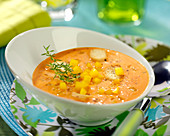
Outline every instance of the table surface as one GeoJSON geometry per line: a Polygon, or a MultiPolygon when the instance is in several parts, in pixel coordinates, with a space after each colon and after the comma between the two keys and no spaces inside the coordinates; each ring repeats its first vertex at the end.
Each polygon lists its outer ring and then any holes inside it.
{"type": "MultiPolygon", "coordinates": [[[[147,0],[146,7],[145,15],[143,20],[142,23],[138,26],[132,26],[134,25],[128,26],[124,25],[124,26],[117,25],[113,24],[114,25],[109,25],[103,22],[97,18],[97,12],[96,8],[97,0],[78,0],[78,6],[76,10],[76,13],[74,17],[71,21],[67,22],[52,22],[52,26],[69,26],[83,28],[107,34],[116,34],[135,35],[150,38],[164,42],[166,44],[170,45],[170,0],[147,0]]],[[[0,135],[9,135],[11,136],[16,135],[3,120],[0,116],[0,135]]],[[[0,49],[1,50],[5,51],[4,50],[5,47],[1,48],[0,49]]]]}
{"type": "Polygon", "coordinates": [[[146,9],[144,18],[142,22],[139,26],[131,26],[109,25],[101,21],[97,18],[97,0],[79,0],[77,11],[75,16],[71,21],[67,22],[53,22],[52,25],[55,26],[70,26],[83,28],[92,30],[100,32],[107,34],[119,34],[136,35],[144,37],[146,37],[162,41],[165,43],[170,44],[170,0],[147,0],[146,7],[145,6],[146,9]]]}

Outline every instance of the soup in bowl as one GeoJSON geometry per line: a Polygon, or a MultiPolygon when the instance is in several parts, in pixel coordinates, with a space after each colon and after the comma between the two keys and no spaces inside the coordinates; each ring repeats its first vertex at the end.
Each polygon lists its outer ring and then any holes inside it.
{"type": "Polygon", "coordinates": [[[49,54],[49,47],[43,47],[47,50],[43,55],[50,56],[39,64],[35,70],[32,77],[33,85],[47,92],[57,96],[77,101],[84,102],[90,104],[109,104],[120,103],[132,100],[138,97],[143,93],[147,86],[149,81],[149,76],[147,71],[145,67],[136,60],[120,52],[108,49],[87,47],[81,48],[75,48],[71,49],[55,54],[49,54]]]}
{"type": "Polygon", "coordinates": [[[117,115],[127,110],[136,104],[149,93],[154,83],[154,75],[151,67],[147,61],[136,51],[127,45],[112,37],[96,32],[79,28],[65,27],[48,27],[44,28],[40,28],[27,31],[15,37],[8,45],[5,52],[6,61],[13,74],[27,90],[32,95],[39,101],[54,111],[78,124],[90,126],[93,125],[99,125],[107,122],[114,118],[117,115]]]}

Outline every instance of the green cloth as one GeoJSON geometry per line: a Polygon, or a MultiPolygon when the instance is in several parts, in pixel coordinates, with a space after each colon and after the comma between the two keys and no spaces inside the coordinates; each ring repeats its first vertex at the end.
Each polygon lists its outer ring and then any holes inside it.
{"type": "Polygon", "coordinates": [[[41,7],[32,1],[30,0],[4,0],[2,1],[0,0],[0,47],[4,46],[14,37],[18,34],[31,29],[41,27],[50,26],[51,24],[51,19],[47,12],[41,9],[41,7]]]}

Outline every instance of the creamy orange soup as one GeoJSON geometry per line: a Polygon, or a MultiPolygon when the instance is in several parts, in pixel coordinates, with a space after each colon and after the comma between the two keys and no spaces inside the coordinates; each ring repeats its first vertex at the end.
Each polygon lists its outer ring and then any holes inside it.
{"type": "MultiPolygon", "coordinates": [[[[65,81],[60,79],[55,70],[51,70],[49,65],[54,63],[50,58],[50,57],[41,62],[34,71],[32,81],[33,81],[33,85],[47,92],[57,96],[62,97],[73,100],[87,103],[100,104],[107,104],[120,103],[134,99],[138,97],[142,94],[146,87],[148,83],[149,78],[148,73],[145,67],[136,60],[122,53],[115,51],[107,49],[95,48],[75,48],[58,53],[53,56],[58,61],[54,62],[57,64],[63,64],[68,66],[72,69],[72,73],[77,75],[77,78],[75,78],[70,82],[65,81]]],[[[63,67],[59,69],[64,72],[65,70],[63,67]]],[[[67,76],[71,75],[69,72],[67,76]]]]}

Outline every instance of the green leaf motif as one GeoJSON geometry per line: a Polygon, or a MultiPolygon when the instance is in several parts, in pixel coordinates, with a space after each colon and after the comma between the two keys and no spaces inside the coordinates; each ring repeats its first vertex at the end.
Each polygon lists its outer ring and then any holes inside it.
{"type": "Polygon", "coordinates": [[[111,136],[114,132],[116,128],[116,126],[115,126],[111,128],[110,129],[107,125],[104,129],[99,128],[97,129],[92,130],[94,131],[89,132],[89,135],[96,136],[111,136]]]}
{"type": "Polygon", "coordinates": [[[24,113],[22,116],[24,121],[26,121],[24,122],[35,128],[38,126],[36,125],[40,122],[38,120],[34,122],[32,122],[32,119],[27,120],[29,119],[27,119],[29,116],[30,115],[24,116],[24,113]]]}
{"type": "Polygon", "coordinates": [[[34,136],[39,136],[38,131],[33,127],[32,126],[29,132],[34,136]]]}
{"type": "Polygon", "coordinates": [[[88,126],[90,127],[81,126],[83,127],[75,130],[77,132],[76,135],[78,135],[83,136],[81,135],[85,136],[89,136],[89,133],[94,131],[95,130],[105,130],[105,128],[111,126],[111,125],[106,123],[106,124],[98,126],[88,126]]]}
{"type": "Polygon", "coordinates": [[[126,111],[121,114],[115,117],[119,120],[119,121],[117,125],[117,128],[126,117],[129,113],[129,111],[126,111]]]}
{"type": "Polygon", "coordinates": [[[139,128],[135,134],[135,136],[149,136],[145,131],[140,128],[140,130],[139,128]]]}
{"type": "Polygon", "coordinates": [[[62,128],[59,133],[59,136],[73,136],[73,134],[69,131],[63,127],[62,128]]]}
{"type": "Polygon", "coordinates": [[[13,112],[14,116],[15,119],[19,119],[20,118],[16,115],[15,114],[16,112],[17,114],[18,109],[13,105],[9,105],[11,106],[12,114],[13,112]]]}
{"type": "Polygon", "coordinates": [[[156,102],[153,100],[152,99],[150,108],[153,109],[151,108],[156,108],[157,106],[156,102]]]}
{"type": "Polygon", "coordinates": [[[153,109],[151,108],[156,108],[157,106],[156,102],[161,103],[159,104],[164,104],[162,103],[166,100],[163,98],[153,98],[151,102],[151,104],[150,108],[153,109]]]}
{"type": "Polygon", "coordinates": [[[55,133],[53,132],[45,132],[47,131],[43,132],[42,136],[55,136],[55,133]]]}
{"type": "Polygon", "coordinates": [[[149,61],[160,61],[165,59],[163,58],[167,58],[170,54],[170,48],[164,45],[162,45],[158,44],[155,48],[154,46],[153,48],[148,50],[144,56],[149,61]]]}
{"type": "Polygon", "coordinates": [[[170,61],[170,55],[167,56],[167,57],[162,60],[167,61],[165,60],[170,61]]]}
{"type": "Polygon", "coordinates": [[[158,102],[158,103],[163,104],[163,102],[166,100],[163,98],[154,98],[152,99],[158,102]]]}
{"type": "Polygon", "coordinates": [[[140,44],[133,48],[136,50],[142,55],[143,55],[143,57],[146,52],[145,46],[146,47],[147,46],[146,42],[144,42],[140,44]]]}
{"type": "Polygon", "coordinates": [[[57,121],[62,127],[63,123],[65,123],[65,120],[60,117],[60,116],[57,117],[57,121]]]}
{"type": "Polygon", "coordinates": [[[18,98],[21,99],[22,103],[23,102],[26,96],[26,92],[25,91],[21,85],[20,82],[19,84],[17,80],[14,81],[15,85],[15,91],[18,98]]]}
{"type": "Polygon", "coordinates": [[[11,109],[13,114],[17,113],[18,109],[13,105],[9,105],[11,106],[11,109]]]}
{"type": "Polygon", "coordinates": [[[52,126],[48,128],[44,131],[50,132],[51,131],[55,131],[59,129],[61,127],[59,126],[52,126]]]}
{"type": "Polygon", "coordinates": [[[119,35],[114,35],[114,37],[118,39],[121,38],[125,37],[125,35],[123,35],[117,34],[119,35]]]}
{"type": "Polygon", "coordinates": [[[14,115],[15,120],[16,119],[18,119],[20,118],[16,115],[14,115]]]}
{"type": "Polygon", "coordinates": [[[33,97],[32,97],[28,105],[39,105],[40,103],[33,97]]]}
{"type": "Polygon", "coordinates": [[[161,126],[154,132],[153,136],[163,136],[167,128],[167,125],[163,125],[161,126]]]}

